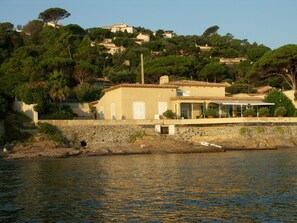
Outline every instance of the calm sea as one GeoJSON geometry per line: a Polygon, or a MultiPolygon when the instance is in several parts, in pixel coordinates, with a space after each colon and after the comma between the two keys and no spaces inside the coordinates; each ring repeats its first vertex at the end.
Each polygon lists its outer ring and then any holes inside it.
{"type": "Polygon", "coordinates": [[[297,149],[283,150],[273,151],[252,151],[200,154],[152,155],[112,156],[80,158],[16,161],[0,161],[0,222],[297,222],[297,149]]]}

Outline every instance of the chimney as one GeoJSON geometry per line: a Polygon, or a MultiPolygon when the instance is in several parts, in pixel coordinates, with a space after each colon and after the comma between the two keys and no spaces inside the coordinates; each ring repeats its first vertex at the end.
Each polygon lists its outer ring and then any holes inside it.
{"type": "Polygon", "coordinates": [[[166,84],[169,83],[169,76],[165,75],[163,76],[161,76],[160,79],[160,85],[166,84]]]}

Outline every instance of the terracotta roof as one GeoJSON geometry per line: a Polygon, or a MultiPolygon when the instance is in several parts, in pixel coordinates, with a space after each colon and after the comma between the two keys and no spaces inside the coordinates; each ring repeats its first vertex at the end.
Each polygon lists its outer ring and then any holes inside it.
{"type": "Polygon", "coordinates": [[[182,80],[178,81],[172,81],[166,84],[172,85],[185,86],[195,86],[212,87],[226,87],[230,86],[229,84],[224,82],[225,83],[214,83],[198,81],[186,80],[182,80]]]}
{"type": "Polygon", "coordinates": [[[176,97],[172,97],[171,100],[189,100],[206,101],[232,101],[236,102],[251,101],[262,101],[263,99],[256,97],[221,97],[201,96],[178,96],[176,97]]]}
{"type": "Polygon", "coordinates": [[[151,84],[133,84],[125,83],[121,84],[108,88],[102,91],[105,92],[111,91],[115,89],[124,87],[141,88],[172,88],[176,89],[178,87],[175,85],[167,85],[151,84]]]}

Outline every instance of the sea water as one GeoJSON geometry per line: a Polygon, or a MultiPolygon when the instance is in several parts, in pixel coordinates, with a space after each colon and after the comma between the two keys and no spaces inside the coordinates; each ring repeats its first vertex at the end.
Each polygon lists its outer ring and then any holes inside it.
{"type": "Polygon", "coordinates": [[[62,159],[0,161],[0,222],[278,222],[297,222],[297,149],[281,149],[272,151],[250,151],[196,154],[110,156],[62,159]]]}

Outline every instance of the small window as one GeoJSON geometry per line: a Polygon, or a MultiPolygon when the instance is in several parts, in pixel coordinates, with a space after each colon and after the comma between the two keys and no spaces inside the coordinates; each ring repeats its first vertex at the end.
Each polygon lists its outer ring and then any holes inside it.
{"type": "Polygon", "coordinates": [[[161,134],[169,134],[169,127],[167,126],[161,126],[161,134]]]}

